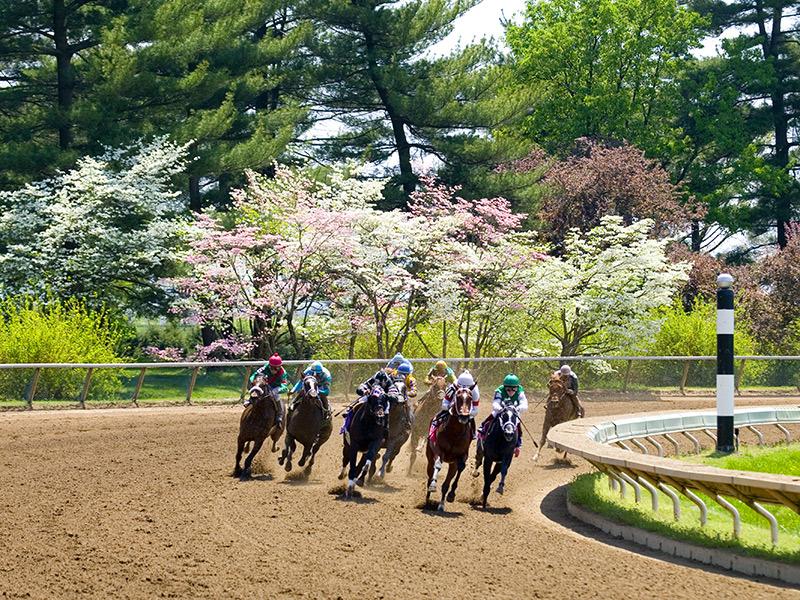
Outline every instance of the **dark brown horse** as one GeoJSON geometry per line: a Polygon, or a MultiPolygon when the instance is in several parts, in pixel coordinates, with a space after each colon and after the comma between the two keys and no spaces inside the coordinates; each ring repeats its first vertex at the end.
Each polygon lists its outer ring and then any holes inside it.
{"type": "Polygon", "coordinates": [[[410,452],[410,460],[407,474],[410,476],[422,442],[426,439],[432,419],[439,412],[442,400],[447,386],[447,382],[445,376],[434,376],[426,393],[414,405],[414,418],[409,438],[410,452]]]}
{"type": "Polygon", "coordinates": [[[378,458],[381,458],[381,464],[377,479],[383,480],[387,472],[391,472],[393,462],[403,445],[408,440],[414,421],[415,417],[409,405],[405,387],[402,382],[395,382],[401,400],[394,400],[390,401],[389,422],[389,432],[387,437],[381,444],[385,451],[382,456],[377,456],[371,467],[368,479],[372,479],[375,474],[378,458]]]}
{"type": "Polygon", "coordinates": [[[303,467],[308,459],[308,464],[305,471],[309,474],[314,463],[316,454],[321,446],[329,439],[332,431],[332,421],[330,413],[323,404],[319,396],[315,375],[309,375],[303,378],[303,386],[296,399],[287,420],[284,449],[278,460],[288,473],[292,468],[292,456],[298,440],[303,446],[303,452],[297,466],[303,467]]]}
{"type": "Polygon", "coordinates": [[[472,428],[470,424],[470,411],[472,403],[472,393],[470,388],[459,388],[456,392],[446,420],[437,426],[435,434],[435,442],[429,438],[426,449],[428,478],[426,504],[430,499],[431,494],[436,492],[438,474],[444,462],[448,464],[448,470],[445,480],[442,485],[441,499],[438,505],[438,511],[445,511],[445,500],[453,502],[460,477],[466,465],[470,446],[472,439],[472,428]]]}
{"type": "Polygon", "coordinates": [[[275,426],[276,417],[279,404],[274,400],[265,376],[259,376],[254,381],[248,392],[251,404],[245,407],[240,419],[240,425],[237,446],[236,463],[233,475],[245,479],[250,477],[252,461],[268,437],[273,441],[272,449],[273,453],[277,448],[276,444],[283,430],[281,426],[275,426]],[[252,449],[246,458],[243,469],[239,466],[245,445],[253,441],[252,449]]]}
{"type": "Polygon", "coordinates": [[[545,444],[547,434],[551,428],[561,423],[576,419],[582,411],[579,403],[573,392],[568,389],[565,383],[558,374],[553,374],[548,383],[548,397],[545,406],[545,416],[540,443],[533,460],[537,460],[541,451],[545,444]]]}

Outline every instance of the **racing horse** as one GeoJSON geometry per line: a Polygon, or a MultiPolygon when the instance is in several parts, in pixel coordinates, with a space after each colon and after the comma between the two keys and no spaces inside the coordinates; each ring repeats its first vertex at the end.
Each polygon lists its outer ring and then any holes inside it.
{"type": "MultiPolygon", "coordinates": [[[[580,414],[580,406],[574,394],[570,393],[560,375],[552,374],[548,383],[548,396],[545,405],[545,415],[541,438],[538,448],[532,460],[537,460],[541,451],[545,444],[547,434],[551,428],[559,424],[578,418],[580,414]]],[[[566,451],[563,458],[566,458],[566,451]]]]}
{"type": "Polygon", "coordinates": [[[409,440],[410,448],[410,459],[407,473],[410,477],[422,441],[426,440],[431,420],[438,412],[447,387],[447,382],[445,376],[434,376],[428,390],[416,403],[414,407],[414,419],[412,423],[409,440]]]}
{"type": "Polygon", "coordinates": [[[475,470],[472,475],[478,477],[480,465],[483,464],[484,485],[482,495],[482,507],[486,508],[491,485],[500,473],[501,479],[496,491],[502,495],[508,470],[513,459],[515,449],[517,445],[520,423],[520,415],[514,406],[508,404],[493,422],[483,442],[479,442],[477,446],[475,470]]]}
{"type": "Polygon", "coordinates": [[[307,460],[306,474],[310,473],[315,461],[315,457],[320,448],[330,437],[332,430],[332,420],[331,415],[324,405],[319,396],[316,377],[312,374],[303,377],[303,385],[288,414],[283,452],[278,459],[279,465],[284,465],[287,472],[292,470],[292,456],[296,448],[298,440],[303,446],[303,452],[297,466],[303,467],[307,460]]]}
{"type": "Polygon", "coordinates": [[[273,397],[265,376],[258,376],[248,391],[250,403],[242,412],[237,443],[236,463],[233,476],[245,479],[251,477],[251,465],[254,458],[261,448],[265,440],[269,437],[273,442],[272,450],[276,452],[276,444],[283,430],[281,426],[276,425],[276,418],[279,404],[273,397]],[[253,446],[245,460],[244,468],[240,467],[240,460],[246,446],[249,442],[253,442],[253,446]]]}
{"type": "Polygon", "coordinates": [[[462,387],[457,389],[446,419],[436,427],[426,446],[427,470],[428,475],[426,505],[430,500],[431,494],[437,491],[437,478],[444,462],[448,464],[448,470],[441,491],[441,499],[438,505],[438,511],[443,512],[445,508],[445,501],[453,502],[460,477],[466,465],[472,437],[472,428],[470,422],[470,411],[472,403],[472,392],[470,388],[462,387]]]}
{"type": "MultiPolygon", "coordinates": [[[[407,394],[404,382],[394,382],[399,392],[397,399],[391,397],[389,416],[389,432],[381,447],[386,449],[382,456],[378,455],[375,459],[381,458],[381,464],[377,479],[383,480],[387,472],[391,472],[393,462],[403,445],[408,439],[411,432],[415,417],[408,404],[407,394]]],[[[374,462],[371,467],[368,480],[372,478],[375,474],[377,462],[374,462]]]]}
{"type": "Polygon", "coordinates": [[[343,451],[342,468],[338,479],[344,479],[345,471],[349,464],[348,481],[345,493],[346,498],[352,497],[355,484],[363,485],[364,479],[372,465],[385,436],[385,427],[388,416],[386,405],[386,395],[383,389],[375,385],[364,402],[359,402],[352,408],[354,412],[348,428],[343,434],[343,451]],[[361,461],[357,461],[359,452],[362,453],[361,461]]]}

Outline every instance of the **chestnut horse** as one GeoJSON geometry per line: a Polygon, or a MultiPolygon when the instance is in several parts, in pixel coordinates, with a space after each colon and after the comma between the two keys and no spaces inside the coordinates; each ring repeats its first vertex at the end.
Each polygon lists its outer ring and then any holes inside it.
{"type": "Polygon", "coordinates": [[[414,405],[414,418],[409,439],[410,449],[410,459],[408,471],[410,477],[419,450],[420,442],[426,439],[432,419],[439,411],[447,386],[447,382],[445,376],[434,376],[426,393],[414,405]]]}
{"type": "MultiPolygon", "coordinates": [[[[541,438],[538,449],[532,460],[537,460],[542,449],[546,443],[546,438],[547,434],[551,428],[559,424],[578,418],[580,406],[575,396],[568,390],[566,385],[558,374],[553,374],[548,383],[548,395],[545,407],[545,415],[541,438]]],[[[567,453],[565,451],[564,459],[567,453]]]]}
{"type": "Polygon", "coordinates": [[[331,415],[326,409],[319,397],[316,377],[312,374],[304,377],[302,389],[293,403],[293,407],[287,419],[286,434],[284,441],[284,449],[278,461],[288,473],[292,468],[292,457],[298,441],[303,445],[303,452],[297,466],[303,467],[308,460],[305,474],[309,474],[314,463],[316,454],[321,446],[329,439],[332,431],[332,424],[331,415]]]}
{"type": "Polygon", "coordinates": [[[441,499],[438,505],[438,511],[445,511],[445,500],[453,502],[460,477],[466,465],[470,446],[472,439],[472,428],[470,422],[470,412],[472,404],[472,392],[470,388],[460,387],[455,393],[455,397],[451,405],[447,418],[437,426],[434,437],[436,442],[429,438],[426,449],[428,478],[426,504],[430,499],[431,494],[437,491],[437,478],[443,463],[448,463],[448,469],[446,477],[442,485],[441,499]],[[450,486],[452,480],[452,490],[450,486]]]}
{"type": "Polygon", "coordinates": [[[268,437],[272,439],[273,443],[272,452],[277,450],[276,444],[284,428],[275,424],[279,404],[273,397],[265,376],[258,376],[253,383],[248,392],[251,404],[245,407],[240,419],[240,425],[237,446],[236,463],[233,475],[245,479],[250,477],[252,461],[268,437]],[[252,449],[246,458],[243,470],[239,465],[245,446],[248,442],[253,442],[252,449]]]}

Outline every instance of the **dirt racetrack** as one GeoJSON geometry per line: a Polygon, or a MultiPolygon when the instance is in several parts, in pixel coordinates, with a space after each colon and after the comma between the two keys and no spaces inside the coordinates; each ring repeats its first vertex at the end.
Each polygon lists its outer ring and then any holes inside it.
{"type": "MultiPolygon", "coordinates": [[[[492,510],[478,511],[467,502],[478,494],[477,480],[463,477],[457,500],[444,516],[418,509],[424,495],[423,458],[412,478],[405,477],[407,455],[404,451],[385,485],[364,488],[361,500],[347,502],[330,493],[335,487],[342,441],[335,434],[322,451],[309,482],[286,478],[272,454],[262,450],[260,475],[245,483],[231,477],[240,406],[220,406],[1,413],[0,421],[0,597],[5,598],[402,598],[617,598],[800,597],[799,591],[645,553],[573,521],[564,511],[564,485],[588,466],[573,458],[574,468],[553,465],[554,451],[546,450],[537,466],[531,460],[532,444],[526,439],[522,457],[512,465],[505,496],[491,495],[492,510]]],[[[649,402],[591,402],[586,411],[592,415],[713,406],[713,399],[649,402]]],[[[541,429],[541,408],[525,418],[532,432],[541,429]]],[[[746,404],[781,402],[748,399],[746,404]]]]}

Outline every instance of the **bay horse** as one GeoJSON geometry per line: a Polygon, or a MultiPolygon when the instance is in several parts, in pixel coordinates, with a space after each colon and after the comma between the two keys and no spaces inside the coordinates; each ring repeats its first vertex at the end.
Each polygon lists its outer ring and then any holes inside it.
{"type": "Polygon", "coordinates": [[[445,508],[445,500],[453,502],[460,477],[466,465],[470,446],[472,439],[472,428],[470,424],[470,411],[472,403],[472,392],[470,388],[462,387],[457,389],[446,420],[438,425],[434,433],[435,442],[429,437],[426,449],[428,482],[427,487],[426,505],[430,500],[431,494],[437,491],[437,478],[444,462],[448,464],[448,469],[446,477],[442,485],[441,499],[438,505],[438,511],[443,512],[445,508]]]}
{"type": "Polygon", "coordinates": [[[272,450],[276,452],[276,444],[284,428],[275,424],[279,404],[273,397],[265,376],[258,376],[248,391],[250,403],[242,412],[237,443],[236,463],[233,476],[245,479],[250,477],[252,461],[261,448],[265,440],[269,437],[273,442],[272,450]],[[245,460],[244,468],[239,467],[245,445],[253,441],[253,446],[245,460]]]}
{"type": "Polygon", "coordinates": [[[435,415],[439,412],[442,400],[446,391],[447,383],[445,376],[433,376],[429,390],[415,403],[413,414],[414,418],[409,436],[410,458],[407,474],[410,476],[422,442],[427,439],[430,423],[435,415]]]}
{"type": "MultiPolygon", "coordinates": [[[[389,434],[380,447],[386,449],[381,458],[381,464],[377,479],[383,480],[387,472],[391,472],[393,462],[404,443],[408,440],[414,421],[415,417],[409,406],[405,384],[401,382],[395,382],[401,400],[392,399],[390,403],[389,420],[389,434]]],[[[369,480],[375,474],[377,461],[370,467],[369,480]]],[[[380,457],[376,455],[376,461],[380,457]]]]}
{"type": "MultiPolygon", "coordinates": [[[[547,434],[551,428],[559,424],[578,418],[579,414],[579,405],[576,397],[568,389],[561,377],[557,374],[552,374],[548,383],[548,396],[545,405],[545,415],[541,438],[537,451],[532,460],[537,460],[542,449],[546,443],[546,438],[547,434]]],[[[565,451],[564,457],[565,459],[567,454],[565,451]]]]}
{"type": "Polygon", "coordinates": [[[482,497],[482,507],[486,508],[491,485],[500,473],[501,479],[496,491],[502,495],[504,491],[505,480],[509,468],[514,456],[514,452],[517,445],[520,422],[520,415],[514,406],[507,405],[493,422],[483,442],[477,444],[476,460],[474,476],[479,474],[478,468],[483,464],[484,483],[482,497]]]}
{"type": "Polygon", "coordinates": [[[292,468],[292,456],[296,448],[298,440],[303,446],[303,452],[297,466],[303,467],[307,461],[306,473],[310,473],[315,461],[315,457],[321,446],[329,439],[332,432],[332,418],[319,396],[317,381],[315,375],[311,374],[304,377],[303,386],[293,404],[287,420],[283,451],[278,459],[278,463],[285,466],[285,471],[289,472],[292,468]]]}
{"type": "Polygon", "coordinates": [[[352,409],[354,413],[348,429],[343,434],[343,451],[342,468],[338,479],[344,479],[345,469],[349,464],[348,481],[345,493],[345,498],[351,498],[356,484],[363,485],[364,480],[372,465],[385,436],[385,426],[388,415],[385,408],[385,391],[379,386],[374,386],[364,402],[357,403],[352,409]],[[361,461],[357,461],[359,452],[362,453],[361,461]]]}

